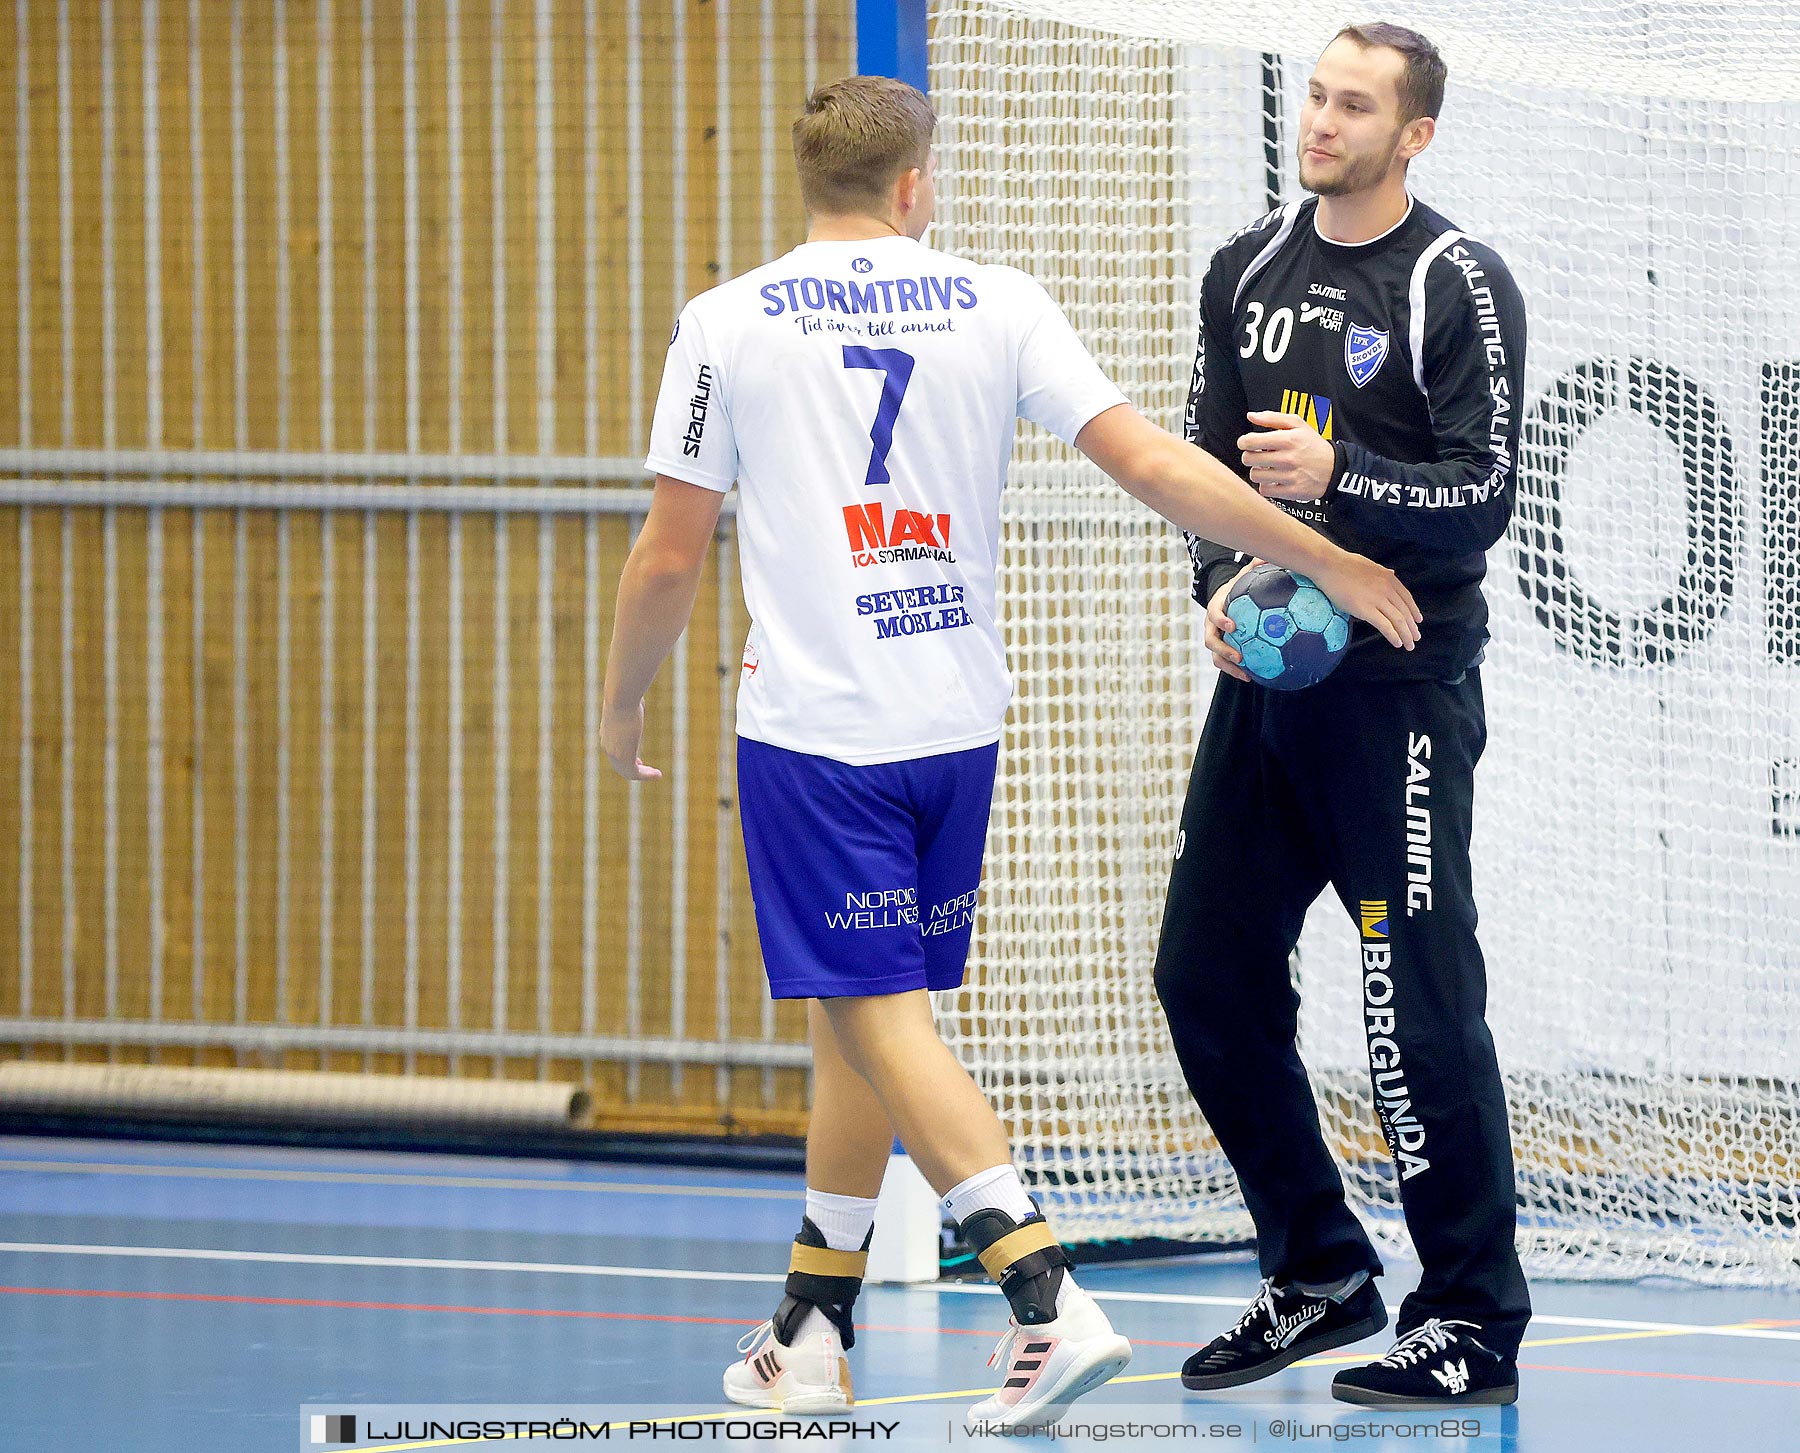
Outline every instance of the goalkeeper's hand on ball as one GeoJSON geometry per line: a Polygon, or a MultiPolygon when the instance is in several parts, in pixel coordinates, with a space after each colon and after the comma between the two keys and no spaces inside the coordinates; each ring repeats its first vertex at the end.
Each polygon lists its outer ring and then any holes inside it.
{"type": "Polygon", "coordinates": [[[1203,641],[1215,667],[1225,674],[1250,684],[1251,678],[1241,667],[1241,655],[1226,638],[1237,629],[1237,624],[1225,611],[1225,606],[1245,576],[1264,561],[1252,560],[1225,582],[1207,604],[1203,641]]]}

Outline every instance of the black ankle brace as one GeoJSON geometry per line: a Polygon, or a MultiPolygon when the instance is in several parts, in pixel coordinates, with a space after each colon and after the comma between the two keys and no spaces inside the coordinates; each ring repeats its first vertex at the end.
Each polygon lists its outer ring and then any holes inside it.
{"type": "Polygon", "coordinates": [[[1017,1222],[1000,1210],[986,1209],[972,1213],[959,1227],[964,1238],[1009,1300],[1015,1320],[1022,1326],[1038,1325],[1055,1319],[1059,1289],[1070,1261],[1039,1213],[1017,1222]]]}
{"type": "Polygon", "coordinates": [[[794,1242],[783,1300],[773,1317],[775,1336],[788,1346],[807,1312],[816,1307],[840,1333],[845,1349],[855,1346],[851,1311],[861,1288],[872,1235],[872,1228],[859,1252],[833,1250],[811,1220],[803,1217],[802,1227],[794,1242]]]}

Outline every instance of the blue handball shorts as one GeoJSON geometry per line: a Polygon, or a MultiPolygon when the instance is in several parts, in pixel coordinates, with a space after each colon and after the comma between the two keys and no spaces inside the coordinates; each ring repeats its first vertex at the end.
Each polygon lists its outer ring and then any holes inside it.
{"type": "Polygon", "coordinates": [[[971,934],[995,778],[998,744],[904,761],[856,766],[739,737],[738,747],[740,813],[761,948],[774,998],[869,996],[960,987],[971,934]]]}

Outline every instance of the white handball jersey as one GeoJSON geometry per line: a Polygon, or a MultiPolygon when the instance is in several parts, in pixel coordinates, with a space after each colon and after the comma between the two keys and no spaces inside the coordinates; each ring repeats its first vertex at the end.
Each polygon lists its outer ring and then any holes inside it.
{"type": "Polygon", "coordinates": [[[738,529],[744,592],[752,619],[738,695],[737,730],[747,738],[856,765],[901,760],[996,742],[1012,690],[996,615],[999,501],[1020,415],[1070,442],[1091,418],[1123,401],[1043,288],[1015,268],[971,264],[903,237],[811,243],[690,301],[678,320],[662,379],[646,466],[656,473],[722,492],[739,485],[738,529]]]}

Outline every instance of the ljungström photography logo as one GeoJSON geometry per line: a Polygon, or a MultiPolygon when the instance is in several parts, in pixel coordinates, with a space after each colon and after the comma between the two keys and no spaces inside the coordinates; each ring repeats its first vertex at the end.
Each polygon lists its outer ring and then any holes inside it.
{"type": "Polygon", "coordinates": [[[357,1421],[354,1415],[315,1414],[310,1416],[310,1433],[312,1443],[316,1445],[334,1445],[351,1444],[357,1441],[356,1425],[357,1421]]]}

